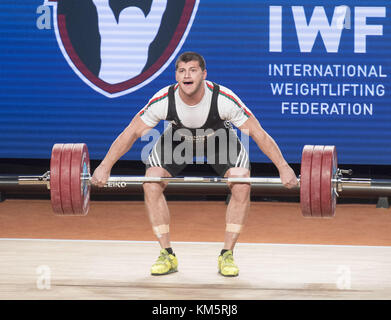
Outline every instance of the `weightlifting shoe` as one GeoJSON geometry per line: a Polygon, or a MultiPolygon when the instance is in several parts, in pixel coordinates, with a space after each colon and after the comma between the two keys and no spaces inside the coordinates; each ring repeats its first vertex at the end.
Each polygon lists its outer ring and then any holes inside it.
{"type": "Polygon", "coordinates": [[[238,276],[239,272],[239,268],[237,266],[234,262],[234,260],[232,250],[227,250],[224,254],[219,256],[218,259],[218,272],[222,275],[228,277],[233,277],[238,276]]]}
{"type": "Polygon", "coordinates": [[[165,248],[160,251],[160,255],[157,260],[152,266],[151,269],[151,275],[163,275],[171,273],[176,272],[178,267],[178,262],[177,258],[173,254],[169,254],[165,248]]]}

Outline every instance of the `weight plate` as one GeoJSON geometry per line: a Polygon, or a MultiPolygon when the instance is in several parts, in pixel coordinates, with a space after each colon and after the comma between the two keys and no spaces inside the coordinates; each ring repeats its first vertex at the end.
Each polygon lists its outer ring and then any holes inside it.
{"type": "Polygon", "coordinates": [[[300,201],[301,209],[303,216],[307,217],[311,217],[311,174],[312,160],[314,145],[307,145],[303,147],[301,163],[300,180],[300,201]]]}
{"type": "Polygon", "coordinates": [[[71,166],[71,190],[73,213],[77,215],[86,215],[89,209],[90,187],[89,180],[83,179],[83,177],[89,179],[90,169],[90,165],[88,149],[85,143],[73,144],[71,166]]]}
{"type": "Polygon", "coordinates": [[[311,169],[311,211],[312,217],[322,217],[321,204],[321,185],[322,163],[322,158],[323,154],[324,146],[315,146],[313,150],[312,162],[311,169]]]}
{"type": "Polygon", "coordinates": [[[54,144],[51,155],[50,164],[50,188],[51,202],[54,213],[59,214],[63,214],[63,211],[61,201],[61,183],[60,179],[61,177],[60,172],[61,174],[61,155],[63,147],[63,144],[54,144]]]}
{"type": "Polygon", "coordinates": [[[336,205],[336,192],[335,192],[332,180],[336,173],[337,169],[337,154],[335,146],[325,146],[323,153],[322,160],[321,188],[321,207],[322,217],[332,217],[335,215],[336,205]]]}
{"type": "Polygon", "coordinates": [[[71,197],[71,166],[72,154],[73,144],[64,144],[61,155],[61,167],[60,165],[61,170],[60,177],[61,187],[60,191],[61,195],[61,199],[63,214],[73,214],[72,202],[71,197]]]}

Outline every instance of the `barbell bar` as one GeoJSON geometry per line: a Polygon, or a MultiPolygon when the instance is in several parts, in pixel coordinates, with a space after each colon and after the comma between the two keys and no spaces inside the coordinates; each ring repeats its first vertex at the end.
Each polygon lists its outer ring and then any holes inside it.
{"type": "MultiPolygon", "coordinates": [[[[348,178],[341,176],[344,174],[351,175],[351,170],[343,170],[339,169],[340,173],[337,174],[337,178],[332,180],[333,184],[337,186],[336,190],[339,196],[351,197],[355,196],[364,197],[371,197],[380,196],[391,197],[391,179],[355,178],[348,178]]],[[[0,175],[0,189],[5,192],[10,189],[15,191],[17,185],[26,186],[36,186],[43,185],[50,191],[50,171],[42,175],[0,175]]],[[[273,177],[266,177],[262,178],[250,178],[250,182],[258,193],[277,194],[298,195],[299,191],[299,186],[289,190],[284,187],[279,178],[273,177]]],[[[111,176],[102,190],[111,189],[113,193],[120,190],[125,193],[134,192],[145,181],[141,181],[146,177],[118,176],[111,176]]],[[[217,187],[213,190],[217,192],[225,189],[226,182],[218,179],[210,178],[203,178],[203,182],[187,179],[186,183],[183,179],[174,180],[170,183],[178,187],[172,189],[172,193],[178,193],[193,190],[195,186],[205,185],[208,188],[217,187]],[[182,189],[186,187],[186,190],[182,189]]],[[[226,192],[221,191],[224,195],[226,192]]],[[[299,175],[298,180],[301,180],[299,175]]],[[[36,189],[37,191],[42,189],[36,189]]]]}
{"type": "MultiPolygon", "coordinates": [[[[219,177],[157,177],[135,176],[111,176],[103,187],[109,188],[114,187],[119,184],[123,186],[128,184],[153,182],[182,183],[246,183],[255,184],[282,185],[281,179],[273,177],[225,177],[227,178],[219,177]]],[[[41,184],[46,185],[50,191],[50,170],[41,176],[19,176],[17,179],[19,185],[36,185],[41,184]]],[[[81,182],[91,183],[91,175],[84,175],[82,174],[80,178],[81,182]]]]}
{"type": "MultiPolygon", "coordinates": [[[[263,184],[264,185],[284,187],[280,178],[274,177],[194,177],[157,177],[135,176],[111,176],[103,187],[108,188],[126,187],[126,185],[130,185],[149,182],[164,182],[176,184],[189,183],[249,183],[255,185],[263,184]]],[[[343,191],[343,186],[371,187],[373,179],[349,179],[341,178],[343,173],[351,175],[352,170],[341,170],[340,168],[337,177],[332,179],[332,183],[338,187],[338,191],[343,191]]],[[[50,170],[45,173],[46,174],[34,176],[36,175],[17,176],[16,180],[19,185],[45,185],[50,191],[50,170]]],[[[80,180],[90,183],[91,175],[82,176],[84,175],[82,173],[80,180]]],[[[297,178],[299,183],[297,187],[292,189],[298,191],[300,187],[300,176],[297,178]]]]}
{"type": "MultiPolygon", "coordinates": [[[[298,178],[299,184],[289,191],[300,195],[301,210],[305,217],[334,217],[336,207],[336,199],[343,190],[353,190],[357,192],[367,192],[371,190],[380,191],[384,194],[391,194],[391,180],[379,180],[364,178],[347,178],[342,175],[352,175],[352,170],[344,170],[337,168],[337,155],[335,146],[318,146],[306,145],[303,149],[300,175],[298,178]]],[[[87,146],[82,143],[76,144],[57,144],[53,146],[50,164],[50,170],[40,176],[17,176],[18,185],[45,185],[50,191],[53,210],[56,214],[67,215],[86,215],[89,209],[91,182],[89,154],[87,146]]],[[[111,176],[106,183],[105,188],[115,188],[148,182],[166,182],[179,185],[188,184],[198,185],[207,184],[248,183],[255,186],[260,185],[281,190],[286,190],[279,177],[254,177],[244,178],[232,177],[228,178],[216,177],[175,177],[115,176],[111,176]]]]}
{"type": "MultiPolygon", "coordinates": [[[[190,184],[218,184],[222,185],[228,182],[235,183],[249,183],[255,186],[263,185],[264,187],[276,188],[277,192],[285,190],[280,178],[274,177],[231,178],[209,177],[190,177],[168,178],[155,177],[135,176],[111,176],[102,188],[114,188],[112,189],[123,188],[125,189],[129,186],[137,186],[145,182],[168,182],[179,185],[190,184]]],[[[378,195],[391,196],[391,180],[383,179],[357,178],[343,178],[343,174],[351,175],[351,170],[338,170],[337,177],[332,179],[332,183],[336,186],[336,192],[339,194],[348,191],[355,193],[359,191],[367,192],[373,189],[373,194],[378,195]]],[[[3,176],[0,176],[0,185],[13,183],[19,185],[44,185],[50,191],[50,171],[42,175],[3,176]]],[[[291,189],[291,193],[298,194],[300,186],[300,175],[298,178],[299,185],[291,189]]],[[[86,180],[90,180],[91,176],[87,177],[81,177],[81,181],[86,180]]]]}

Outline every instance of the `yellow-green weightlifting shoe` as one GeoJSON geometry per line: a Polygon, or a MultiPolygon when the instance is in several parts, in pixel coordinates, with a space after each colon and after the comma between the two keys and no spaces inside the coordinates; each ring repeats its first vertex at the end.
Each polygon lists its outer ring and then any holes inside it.
{"type": "Polygon", "coordinates": [[[233,277],[238,276],[239,272],[239,268],[237,266],[234,262],[234,260],[232,250],[227,250],[224,254],[219,256],[218,259],[218,270],[221,275],[228,277],[233,277]]]}
{"type": "Polygon", "coordinates": [[[178,267],[178,262],[177,257],[173,255],[168,253],[166,249],[162,249],[160,252],[160,255],[157,260],[152,266],[151,269],[151,275],[163,275],[171,273],[176,272],[178,267]]]}

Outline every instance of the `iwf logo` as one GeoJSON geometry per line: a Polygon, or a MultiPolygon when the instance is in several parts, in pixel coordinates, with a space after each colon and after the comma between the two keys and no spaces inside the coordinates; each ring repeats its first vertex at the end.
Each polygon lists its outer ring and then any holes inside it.
{"type": "Polygon", "coordinates": [[[149,83],[164,71],[174,58],[184,43],[193,22],[200,0],[51,0],[45,0],[44,5],[53,7],[53,23],[58,44],[67,62],[78,76],[87,84],[97,91],[111,98],[120,96],[135,91],[149,83]]]}

